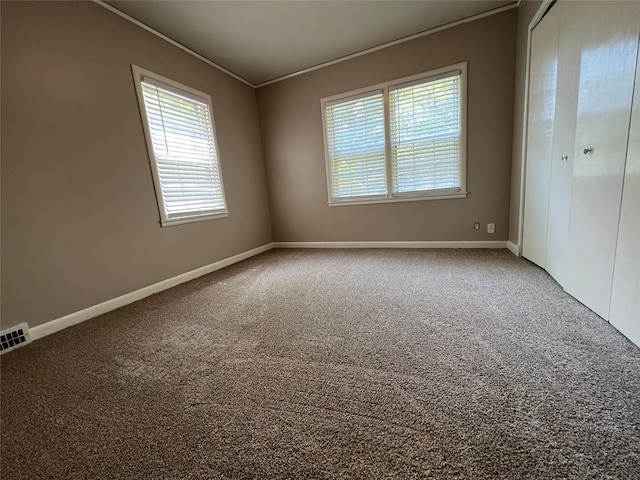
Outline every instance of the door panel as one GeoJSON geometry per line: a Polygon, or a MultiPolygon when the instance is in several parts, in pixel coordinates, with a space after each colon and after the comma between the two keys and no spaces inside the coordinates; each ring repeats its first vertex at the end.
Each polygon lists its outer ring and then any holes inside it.
{"type": "Polygon", "coordinates": [[[559,2],[552,8],[558,11],[562,33],[559,40],[558,62],[561,67],[558,72],[555,117],[551,163],[551,172],[549,192],[549,208],[546,244],[546,269],[561,285],[565,283],[566,273],[566,258],[568,239],[568,228],[570,213],[573,155],[574,150],[581,50],[580,35],[571,30],[582,26],[570,21],[573,7],[570,2],[559,2]]]}
{"type": "Polygon", "coordinates": [[[630,132],[623,187],[622,202],[620,216],[609,319],[615,327],[637,345],[640,346],[640,62],[637,62],[635,87],[632,111],[630,132]]]}
{"type": "Polygon", "coordinates": [[[548,208],[549,204],[549,187],[551,168],[551,150],[554,127],[558,55],[559,16],[558,9],[552,8],[535,28],[532,33],[528,122],[526,175],[523,236],[523,256],[540,266],[545,267],[548,208]]]}
{"type": "Polygon", "coordinates": [[[627,143],[639,33],[639,2],[616,2],[614,9],[608,2],[567,2],[573,13],[563,17],[562,31],[577,36],[575,40],[581,47],[575,145],[573,156],[571,207],[568,237],[566,291],[604,318],[608,318],[627,143]]]}

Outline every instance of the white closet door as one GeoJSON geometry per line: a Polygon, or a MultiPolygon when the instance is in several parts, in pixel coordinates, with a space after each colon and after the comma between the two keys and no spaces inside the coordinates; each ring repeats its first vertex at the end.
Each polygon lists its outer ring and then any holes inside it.
{"type": "Polygon", "coordinates": [[[570,29],[571,35],[577,35],[582,46],[580,69],[575,148],[572,175],[571,208],[568,239],[570,247],[567,252],[567,272],[565,290],[601,316],[608,318],[623,180],[640,24],[638,16],[639,2],[616,2],[614,7],[608,2],[580,2],[575,4],[572,16],[563,17],[562,29],[566,28],[564,20],[580,27],[570,29]]]}
{"type": "Polygon", "coordinates": [[[523,237],[523,256],[541,267],[545,267],[548,210],[549,202],[549,187],[551,167],[551,152],[554,124],[556,97],[556,85],[558,58],[559,15],[558,8],[552,8],[535,28],[532,33],[529,95],[526,174],[523,237]]]}
{"type": "Polygon", "coordinates": [[[582,49],[579,32],[572,32],[573,29],[585,27],[571,21],[575,5],[571,2],[559,2],[552,9],[559,13],[561,33],[558,51],[558,63],[561,67],[558,72],[554,130],[551,158],[551,173],[549,191],[549,207],[546,246],[546,269],[562,286],[566,277],[566,258],[568,239],[568,227],[570,215],[572,172],[578,98],[579,75],[582,49]]]}
{"type": "Polygon", "coordinates": [[[609,319],[615,327],[637,345],[640,346],[640,60],[636,68],[636,79],[632,111],[630,133],[625,171],[617,244],[609,319]]]}

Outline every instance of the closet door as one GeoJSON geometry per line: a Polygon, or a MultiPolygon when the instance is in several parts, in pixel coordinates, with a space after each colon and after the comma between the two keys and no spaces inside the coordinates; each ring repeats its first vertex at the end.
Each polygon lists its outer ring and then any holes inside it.
{"type": "Polygon", "coordinates": [[[575,147],[573,154],[571,209],[568,234],[567,267],[565,290],[601,316],[608,319],[627,144],[640,25],[639,16],[640,2],[616,2],[614,7],[608,2],[575,2],[572,14],[563,18],[562,29],[578,37],[577,41],[581,46],[575,147]]]}
{"type": "Polygon", "coordinates": [[[532,32],[530,74],[526,174],[523,237],[523,256],[540,266],[545,267],[548,210],[549,204],[549,187],[551,167],[551,152],[554,124],[556,97],[556,84],[558,57],[559,13],[557,8],[551,8],[532,32]]]}
{"type": "Polygon", "coordinates": [[[549,191],[549,208],[546,243],[546,270],[560,285],[564,284],[566,277],[566,260],[570,211],[573,158],[574,151],[580,65],[582,49],[579,32],[573,32],[574,28],[582,30],[583,26],[571,21],[575,6],[572,2],[558,2],[553,8],[559,14],[562,33],[559,40],[558,55],[558,63],[561,67],[558,71],[554,129],[551,159],[551,173],[549,191]]]}
{"type": "Polygon", "coordinates": [[[609,320],[617,329],[640,347],[640,60],[636,68],[636,79],[632,111],[630,133],[626,163],[616,253],[609,320]]]}

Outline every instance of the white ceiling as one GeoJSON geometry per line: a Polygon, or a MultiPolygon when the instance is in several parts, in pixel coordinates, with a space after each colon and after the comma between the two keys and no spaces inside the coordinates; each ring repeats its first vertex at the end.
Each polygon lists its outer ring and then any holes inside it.
{"type": "Polygon", "coordinates": [[[130,1],[107,1],[112,6],[255,85],[302,70],[385,43],[514,3],[516,0],[446,0],[410,1],[398,0],[376,1],[273,1],[269,0],[253,1],[130,1]]]}

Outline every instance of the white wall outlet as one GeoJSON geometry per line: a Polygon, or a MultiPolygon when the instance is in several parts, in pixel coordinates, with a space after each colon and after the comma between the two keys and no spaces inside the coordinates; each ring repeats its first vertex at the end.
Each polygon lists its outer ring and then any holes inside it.
{"type": "Polygon", "coordinates": [[[474,225],[474,230],[480,230],[480,224],[479,222],[475,222],[474,225]]]}
{"type": "Polygon", "coordinates": [[[496,233],[495,232],[495,223],[488,223],[487,226],[487,233],[492,234],[496,233]]]}

